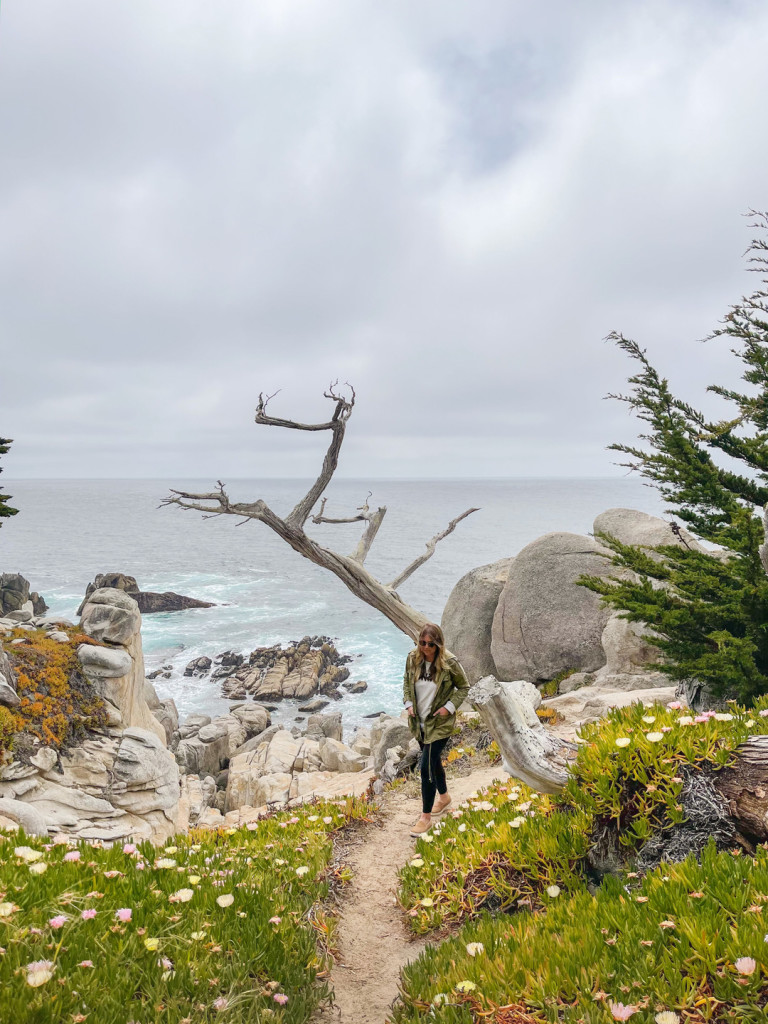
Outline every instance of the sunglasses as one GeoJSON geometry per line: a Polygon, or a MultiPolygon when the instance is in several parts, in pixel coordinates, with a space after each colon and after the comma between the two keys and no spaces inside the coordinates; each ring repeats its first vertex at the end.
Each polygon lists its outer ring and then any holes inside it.
{"type": "Polygon", "coordinates": [[[418,641],[420,647],[434,648],[438,645],[435,642],[431,641],[420,640],[418,641]]]}

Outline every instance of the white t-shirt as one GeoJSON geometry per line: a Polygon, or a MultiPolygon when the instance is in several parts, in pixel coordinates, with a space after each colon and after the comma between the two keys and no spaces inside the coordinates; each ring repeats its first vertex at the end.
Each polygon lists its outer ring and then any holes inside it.
{"type": "MultiPolygon", "coordinates": [[[[431,711],[433,702],[437,692],[437,683],[435,677],[434,662],[430,663],[425,660],[422,666],[422,673],[429,672],[430,676],[421,675],[415,682],[416,711],[423,726],[431,711]]],[[[455,711],[455,707],[450,700],[444,705],[451,714],[455,711]]]]}

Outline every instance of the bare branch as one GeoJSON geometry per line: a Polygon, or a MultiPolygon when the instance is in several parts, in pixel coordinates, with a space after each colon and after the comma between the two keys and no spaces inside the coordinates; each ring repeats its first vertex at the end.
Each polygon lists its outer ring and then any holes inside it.
{"type": "Polygon", "coordinates": [[[368,525],[359,541],[356,549],[352,556],[352,559],[362,565],[366,558],[375,537],[380,527],[387,510],[386,506],[381,506],[374,513],[366,512],[365,517],[368,521],[368,525]]]}
{"type": "Polygon", "coordinates": [[[426,552],[417,558],[386,586],[394,591],[431,557],[434,553],[437,543],[449,535],[462,520],[478,510],[478,508],[470,508],[451,521],[445,530],[435,535],[426,545],[426,552]]]}

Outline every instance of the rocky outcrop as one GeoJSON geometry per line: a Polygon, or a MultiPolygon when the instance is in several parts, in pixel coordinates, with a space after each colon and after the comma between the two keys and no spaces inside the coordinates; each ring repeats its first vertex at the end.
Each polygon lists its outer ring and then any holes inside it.
{"type": "Polygon", "coordinates": [[[462,577],[451,592],[442,615],[441,624],[449,649],[457,656],[471,684],[489,674],[495,675],[497,671],[491,651],[493,619],[497,605],[508,576],[513,559],[507,558],[472,570],[462,577]]]}
{"type": "Polygon", "coordinates": [[[178,727],[179,739],[175,752],[177,761],[183,773],[215,777],[230,764],[230,759],[252,740],[265,732],[271,724],[269,714],[262,706],[252,704],[235,707],[230,714],[213,719],[206,715],[191,715],[178,727]]]}
{"type": "Polygon", "coordinates": [[[211,678],[222,680],[222,695],[239,699],[251,694],[256,701],[279,701],[285,699],[305,699],[320,693],[335,699],[341,696],[338,692],[339,685],[350,676],[346,665],[352,657],[340,654],[329,637],[307,637],[294,643],[257,648],[248,657],[228,651],[214,659],[215,669],[211,678]]]}
{"type": "Polygon", "coordinates": [[[103,735],[90,734],[80,745],[60,754],[51,748],[41,748],[28,765],[15,761],[0,768],[0,815],[14,816],[7,811],[14,801],[30,807],[48,832],[60,832],[84,839],[112,841],[137,838],[162,842],[175,833],[178,827],[179,773],[173,757],[154,733],[136,727],[103,735]]]}
{"type": "Polygon", "coordinates": [[[0,619],[9,616],[17,619],[17,613],[23,613],[24,617],[21,621],[42,615],[48,610],[48,606],[43,598],[36,592],[31,591],[31,586],[28,580],[20,574],[5,573],[0,575],[0,619]]]}
{"type": "Polygon", "coordinates": [[[601,638],[610,613],[597,595],[575,583],[580,576],[608,574],[613,568],[603,549],[591,538],[568,533],[550,533],[524,547],[512,564],[495,613],[492,629],[491,654],[500,679],[524,679],[535,682],[548,680],[566,670],[596,671],[606,663],[601,638]]]}
{"type": "Polygon", "coordinates": [[[80,615],[92,594],[99,589],[116,589],[131,595],[136,602],[142,615],[183,610],[195,608],[207,608],[214,607],[213,603],[207,602],[170,592],[161,593],[142,591],[134,577],[121,573],[114,572],[97,575],[92,583],[88,584],[85,597],[76,614],[80,615]]]}
{"type": "Polygon", "coordinates": [[[350,775],[366,772],[372,777],[368,758],[337,740],[321,734],[321,739],[304,736],[295,737],[288,730],[278,729],[253,750],[235,755],[230,761],[225,800],[225,811],[229,812],[245,806],[257,807],[286,803],[295,799],[309,799],[331,776],[350,775]]]}
{"type": "Polygon", "coordinates": [[[101,647],[85,644],[79,646],[77,652],[85,674],[112,712],[111,723],[122,728],[135,727],[153,732],[165,743],[166,731],[151,713],[144,697],[145,674],[141,638],[141,617],[136,603],[130,595],[117,589],[99,589],[92,593],[83,607],[81,625],[83,632],[107,646],[101,647]]]}

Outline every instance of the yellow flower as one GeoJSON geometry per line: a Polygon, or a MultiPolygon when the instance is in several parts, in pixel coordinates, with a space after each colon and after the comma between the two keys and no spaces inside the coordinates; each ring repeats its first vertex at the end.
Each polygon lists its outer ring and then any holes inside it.
{"type": "Polygon", "coordinates": [[[193,885],[197,885],[201,880],[201,876],[193,874],[188,876],[189,883],[193,885]]]}
{"type": "Polygon", "coordinates": [[[416,857],[409,862],[412,867],[420,868],[424,865],[424,861],[421,857],[416,857]]]}
{"type": "Polygon", "coordinates": [[[428,897],[424,897],[420,902],[423,907],[431,907],[434,905],[434,901],[428,897]]]}
{"type": "Polygon", "coordinates": [[[144,939],[144,944],[147,950],[151,951],[155,951],[158,949],[160,940],[157,938],[148,937],[144,939]]]}
{"type": "Polygon", "coordinates": [[[631,741],[629,737],[620,737],[615,740],[615,745],[621,748],[627,747],[631,741]]]}
{"type": "Polygon", "coordinates": [[[465,980],[458,983],[455,987],[457,991],[462,992],[468,992],[476,990],[477,986],[473,981],[465,980]]]}
{"type": "Polygon", "coordinates": [[[164,847],[164,852],[169,855],[175,854],[176,853],[178,848],[172,845],[165,848],[164,847]]]}
{"type": "Polygon", "coordinates": [[[191,939],[198,941],[204,939],[206,935],[205,931],[196,931],[190,934],[191,939]]]}

